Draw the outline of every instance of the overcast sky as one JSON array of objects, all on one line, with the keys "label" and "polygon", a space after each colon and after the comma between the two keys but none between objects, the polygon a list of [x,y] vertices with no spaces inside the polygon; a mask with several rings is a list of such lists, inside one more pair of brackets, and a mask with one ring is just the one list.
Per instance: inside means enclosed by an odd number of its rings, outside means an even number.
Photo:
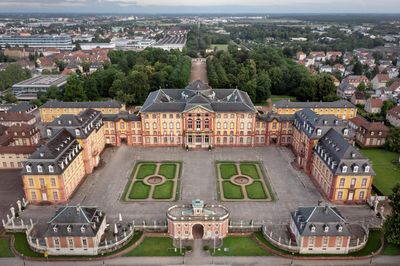
[{"label": "overcast sky", "polygon": [[69,12],[92,13],[100,12],[105,13],[112,13],[116,12],[123,13],[207,13],[211,12],[216,13],[243,13],[247,12],[262,13],[355,13],[400,13],[400,0],[0,0],[0,12]]}]

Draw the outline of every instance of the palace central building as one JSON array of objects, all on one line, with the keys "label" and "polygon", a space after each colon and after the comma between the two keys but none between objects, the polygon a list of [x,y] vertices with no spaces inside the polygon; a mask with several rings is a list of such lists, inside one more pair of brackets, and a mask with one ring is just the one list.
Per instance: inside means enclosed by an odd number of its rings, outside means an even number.
[{"label": "palace central building", "polygon": [[183,145],[190,148],[198,147],[201,148],[206,148],[210,146],[254,146],[254,130],[257,111],[247,93],[236,89],[219,89],[215,90],[198,80],[192,83],[184,89],[163,89],[150,93],[143,106],[140,111],[142,120],[143,140],[143,146],[160,146]]}]

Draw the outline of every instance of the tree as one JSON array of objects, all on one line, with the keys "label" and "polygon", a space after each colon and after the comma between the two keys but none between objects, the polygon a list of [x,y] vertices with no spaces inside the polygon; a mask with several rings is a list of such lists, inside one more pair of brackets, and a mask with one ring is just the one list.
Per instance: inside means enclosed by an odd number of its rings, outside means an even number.
[{"label": "tree", "polygon": [[67,65],[64,61],[60,60],[56,60],[55,62],[60,72],[62,72],[65,68]]},{"label": "tree", "polygon": [[84,62],[81,64],[82,68],[82,69],[84,73],[88,74],[90,71],[91,64],[88,62]]},{"label": "tree", "polygon": [[391,151],[400,153],[400,128],[394,128],[391,128],[389,133],[386,139],[385,146],[385,148]]},{"label": "tree", "polygon": [[61,97],[61,93],[58,87],[54,85],[51,85],[48,89],[45,95],[47,97],[45,98],[52,99],[60,99]]},{"label": "tree", "polygon": [[8,92],[4,97],[4,101],[6,101],[6,103],[17,103],[18,101],[14,94],[10,92]]},{"label": "tree", "polygon": [[260,74],[259,74],[257,78],[256,97],[257,101],[264,101],[270,98],[271,94],[270,87],[271,89],[271,81],[269,76],[267,72],[265,72]]},{"label": "tree", "polygon": [[83,101],[87,100],[83,87],[82,82],[79,78],[79,77],[75,75],[72,75],[68,78],[64,93],[63,100],[66,101]]},{"label": "tree", "polygon": [[85,93],[88,99],[92,101],[96,100],[100,97],[97,89],[97,85],[96,81],[93,77],[89,76],[84,81],[83,85]]},{"label": "tree", "polygon": [[357,91],[363,92],[366,91],[366,86],[364,82],[362,82],[357,86],[356,90],[357,88]]},{"label": "tree", "polygon": [[385,222],[383,226],[384,234],[387,241],[389,243],[396,245],[400,245],[400,185],[398,182],[393,188],[393,192],[389,197],[390,200],[389,203],[392,209],[392,211],[390,215],[386,217],[386,218]]},{"label": "tree", "polygon": [[383,117],[387,117],[386,116],[387,111],[391,109],[395,106],[396,106],[396,102],[391,100],[387,100],[389,101],[384,101],[381,109],[381,114]]},{"label": "tree", "polygon": [[354,75],[362,75],[363,73],[363,67],[361,63],[362,62],[360,62],[357,60],[353,67],[353,71]]}]

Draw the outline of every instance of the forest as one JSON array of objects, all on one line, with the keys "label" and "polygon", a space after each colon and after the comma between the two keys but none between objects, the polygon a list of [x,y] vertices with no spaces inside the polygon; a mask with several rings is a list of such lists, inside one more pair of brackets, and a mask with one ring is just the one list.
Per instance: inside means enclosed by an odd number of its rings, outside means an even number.
[{"label": "forest", "polygon": [[228,52],[222,51],[218,52],[207,60],[207,68],[209,83],[213,88],[229,88],[236,87],[247,92],[252,100],[257,103],[262,102],[269,98],[271,94],[278,95],[291,95],[302,101],[332,101],[337,99],[336,94],[336,88],[329,74],[311,74],[304,66],[296,64],[292,59],[285,57],[280,49],[263,46],[259,46],[251,50],[240,49],[235,45],[229,45]]},{"label": "forest", "polygon": [[58,99],[66,101],[91,101],[100,100],[106,98],[114,98],[129,105],[138,104],[142,104],[145,100],[149,92],[162,88],[181,88],[186,86],[189,80],[191,71],[191,61],[189,57],[185,56],[180,51],[166,51],[159,49],[148,49],[140,52],[126,51],[111,51],[108,55],[112,64],[105,65],[104,69],[98,70],[91,74],[87,74],[73,75],[69,77],[65,88],[62,92],[54,88],[50,88],[47,93],[40,95],[36,104],[42,104],[49,99]]}]

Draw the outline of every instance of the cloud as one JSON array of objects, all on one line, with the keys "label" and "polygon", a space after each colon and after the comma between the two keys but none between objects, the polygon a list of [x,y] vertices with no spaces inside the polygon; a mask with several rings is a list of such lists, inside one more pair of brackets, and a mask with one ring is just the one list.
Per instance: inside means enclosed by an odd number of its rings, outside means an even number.
[{"label": "cloud", "polygon": [[104,2],[113,3],[117,4],[121,6],[128,6],[137,5],[137,1],[135,0],[101,0],[98,2]]},{"label": "cloud", "polygon": [[20,8],[22,7],[26,9],[27,7],[30,8],[52,8],[73,7],[84,6],[87,1],[88,0],[65,0],[61,1],[53,0],[19,0],[21,1],[13,0],[1,0],[0,5],[1,6],[3,6],[7,8],[11,8],[13,7]]}]

